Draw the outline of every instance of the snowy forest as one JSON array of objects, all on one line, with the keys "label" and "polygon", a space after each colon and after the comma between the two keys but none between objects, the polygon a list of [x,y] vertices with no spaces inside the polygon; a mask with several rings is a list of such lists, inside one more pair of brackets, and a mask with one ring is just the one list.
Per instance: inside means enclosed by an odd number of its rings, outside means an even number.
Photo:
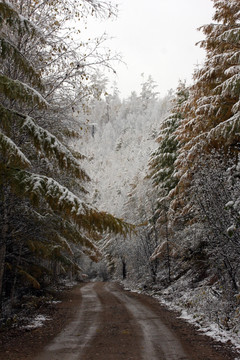
[{"label": "snowy forest", "polygon": [[141,93],[134,92],[127,98],[122,100],[116,83],[108,91],[104,68],[114,72],[114,62],[119,61],[119,56],[105,46],[107,35],[82,41],[80,28],[86,26],[89,17],[100,17],[106,19],[117,16],[117,9],[110,2],[101,0],[0,0],[0,189],[0,299],[1,319],[4,323],[14,318],[24,300],[31,295],[42,296],[51,288],[67,280],[84,281],[121,281],[128,287],[160,297],[162,302],[176,309],[181,309],[192,315],[198,324],[213,323],[237,339],[240,330],[240,143],[240,0],[213,0],[214,10],[213,23],[201,27],[204,40],[198,44],[206,53],[204,64],[195,70],[192,83],[189,87],[182,78],[177,88],[160,97],[157,91],[157,85],[151,75],[141,74]]}]

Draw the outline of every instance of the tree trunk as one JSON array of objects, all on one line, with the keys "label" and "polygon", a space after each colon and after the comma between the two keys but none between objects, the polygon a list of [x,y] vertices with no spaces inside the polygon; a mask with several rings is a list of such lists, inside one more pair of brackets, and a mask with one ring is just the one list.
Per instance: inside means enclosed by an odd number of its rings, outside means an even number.
[{"label": "tree trunk", "polygon": [[224,261],[223,261],[229,277],[232,285],[232,289],[236,292],[238,292],[238,286],[234,272],[230,263],[228,259],[226,257]]},{"label": "tree trunk", "polygon": [[[6,243],[4,242],[2,243],[0,245],[0,294],[1,304],[2,302],[2,293],[3,283],[3,279],[5,264],[6,247]],[[2,242],[2,240],[0,241]]]},{"label": "tree trunk", "polygon": [[166,229],[166,234],[167,250],[167,258],[168,274],[168,280],[170,284],[171,282],[171,267],[170,256],[169,241],[168,228],[168,224],[167,213],[166,215],[165,223]]},{"label": "tree trunk", "polygon": [[156,283],[157,275],[157,259],[155,259],[155,260],[151,262],[150,270],[151,272],[151,277],[154,284]]},{"label": "tree trunk", "polygon": [[22,247],[23,247],[22,243],[21,243],[18,255],[18,257],[15,269],[14,278],[11,291],[10,306],[10,310],[9,308],[10,314],[12,311],[13,303],[15,295],[15,292],[17,281],[18,268],[20,264],[22,255]]},{"label": "tree trunk", "polygon": [[6,247],[7,240],[8,226],[8,217],[7,200],[6,202],[7,197],[7,193],[6,188],[5,190],[3,186],[3,224],[1,233],[0,246],[0,312],[2,312],[2,303],[3,285],[3,281],[5,265]]},{"label": "tree trunk", "polygon": [[122,258],[121,257],[122,263],[122,278],[123,280],[126,279],[127,272],[126,267],[126,263],[124,259]]}]

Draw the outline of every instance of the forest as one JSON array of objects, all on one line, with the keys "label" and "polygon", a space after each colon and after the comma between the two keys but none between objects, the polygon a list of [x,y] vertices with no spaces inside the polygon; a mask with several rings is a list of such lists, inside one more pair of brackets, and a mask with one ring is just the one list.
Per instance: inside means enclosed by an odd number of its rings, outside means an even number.
[{"label": "forest", "polygon": [[86,41],[81,39],[79,26],[71,26],[72,22],[86,26],[89,17],[100,17],[106,19],[117,16],[117,8],[108,1],[98,0],[0,0],[0,7],[0,200],[0,319],[3,324],[11,323],[27,298],[45,296],[51,288],[68,281],[100,280],[105,281],[120,281],[127,287],[156,296],[170,307],[187,312],[198,325],[214,324],[237,340],[240,331],[240,144],[240,0],[213,0],[214,10],[213,23],[202,26],[203,40],[198,44],[206,53],[204,64],[195,70],[192,85],[188,86],[182,79],[177,88],[160,98],[153,78],[142,74],[141,94],[134,93],[122,100],[116,83],[109,92],[106,86],[108,80],[103,72],[105,68],[114,72],[114,62],[120,58],[105,47],[106,35]]}]

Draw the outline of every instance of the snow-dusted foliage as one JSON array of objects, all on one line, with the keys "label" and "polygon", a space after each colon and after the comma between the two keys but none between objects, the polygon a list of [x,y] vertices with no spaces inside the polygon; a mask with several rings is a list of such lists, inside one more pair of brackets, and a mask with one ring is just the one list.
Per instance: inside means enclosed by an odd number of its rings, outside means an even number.
[{"label": "snow-dusted foliage", "polygon": [[86,115],[88,121],[83,127],[88,134],[88,142],[85,137],[79,142],[86,153],[86,169],[93,181],[90,185],[93,202],[103,210],[110,211],[114,214],[122,217],[129,222],[137,225],[136,234],[132,233],[129,239],[107,237],[103,244],[102,251],[108,255],[110,272],[117,273],[124,277],[132,273],[138,280],[144,279],[147,273],[150,278],[154,277],[156,272],[155,265],[148,260],[156,246],[156,238],[147,225],[148,219],[154,215],[154,198],[150,181],[147,177],[148,171],[146,166],[150,155],[156,147],[156,138],[162,121],[168,113],[172,98],[171,94],[162,99],[158,98],[153,80],[149,77],[142,85],[140,96],[133,92],[130,97],[121,101],[119,98],[117,88],[113,89],[113,94],[108,96],[104,99],[92,102],[91,113]]},{"label": "snow-dusted foliage", "polygon": [[86,190],[83,183],[90,180],[78,161],[84,157],[78,152],[71,151],[68,142],[68,136],[72,135],[76,136],[76,130],[80,131],[80,125],[77,121],[73,123],[70,109],[81,92],[84,98],[93,92],[93,85],[87,85],[87,60],[91,61],[90,76],[94,71],[94,65],[101,64],[110,67],[110,53],[100,55],[99,47],[104,39],[96,40],[88,54],[81,54],[82,47],[67,40],[69,35],[62,32],[71,14],[83,18],[90,11],[108,16],[113,8],[108,2],[94,1],[59,1],[27,2],[15,1],[0,1],[0,56],[1,60],[0,81],[0,202],[0,299],[10,299],[7,311],[11,310],[14,299],[21,287],[21,292],[37,289],[52,281],[56,281],[59,275],[69,272],[77,274],[81,271],[79,263],[83,254],[96,261],[100,258],[101,254],[95,243],[101,238],[101,234],[109,232],[125,234],[131,227],[106,212],[101,212],[86,202]]},{"label": "snow-dusted foliage", "polygon": [[150,170],[150,175],[153,185],[158,193],[159,204],[164,197],[168,196],[169,192],[177,185],[177,179],[175,175],[175,162],[178,156],[179,142],[176,135],[176,131],[180,125],[184,115],[182,111],[182,108],[188,97],[188,90],[184,83],[180,82],[175,96],[172,100],[172,107],[170,115],[163,121],[160,127],[160,131],[157,138],[159,145],[155,151],[151,154],[151,158],[149,166]]},{"label": "snow-dusted foliage", "polygon": [[178,132],[178,137],[182,145],[178,159],[178,165],[180,181],[180,186],[184,186],[187,177],[191,177],[191,172],[189,169],[193,168],[198,159],[202,159],[203,154],[209,153],[214,148],[224,147],[228,149],[235,147],[239,140],[239,96],[240,92],[239,79],[239,66],[240,62],[239,41],[240,28],[239,13],[240,5],[238,0],[228,1],[223,0],[221,1],[214,1],[214,5],[216,12],[213,18],[217,23],[206,25],[201,28],[207,38],[199,44],[206,50],[207,54],[206,60],[204,66],[194,74],[195,82],[191,89],[189,99],[185,107],[185,110],[187,115],[181,125]]},{"label": "snow-dusted foliage", "polygon": [[[128,199],[128,194],[134,186],[139,184],[147,174],[146,169],[146,164],[151,153],[155,146],[155,139],[159,125],[162,119],[166,114],[168,110],[170,96],[163,99],[150,98],[147,107],[146,102],[141,100],[144,95],[143,89],[139,97],[135,92],[127,99],[120,101],[116,89],[113,95],[108,95],[106,99],[93,102],[91,106],[91,114],[87,116],[88,122],[85,126],[89,135],[87,141],[80,141],[83,151],[87,158],[86,164],[86,168],[95,185],[95,189],[93,193],[93,202],[102,209],[109,211],[118,216],[124,216],[125,211],[124,205]],[[127,219],[132,221],[132,217]]]},{"label": "snow-dusted foliage", "polygon": [[6,159],[6,164],[9,166],[14,166],[12,165],[18,166],[23,168],[26,167],[30,166],[30,162],[20,149],[16,145],[11,139],[2,133],[0,131],[0,148],[2,156]]}]

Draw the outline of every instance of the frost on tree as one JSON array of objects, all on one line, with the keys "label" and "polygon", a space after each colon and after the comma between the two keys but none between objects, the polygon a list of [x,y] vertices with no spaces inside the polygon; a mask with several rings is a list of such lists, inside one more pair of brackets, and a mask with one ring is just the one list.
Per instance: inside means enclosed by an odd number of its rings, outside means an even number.
[{"label": "frost on tree", "polygon": [[176,131],[180,124],[183,118],[182,107],[186,101],[188,97],[188,91],[186,88],[184,83],[180,82],[176,92],[176,96],[172,101],[172,107],[171,114],[162,122],[158,136],[157,141],[159,144],[157,149],[153,152],[149,166],[150,170],[150,176],[152,180],[153,184],[157,188],[159,197],[167,196],[170,191],[176,186],[177,180],[174,176],[175,166],[175,161],[177,157],[179,146],[176,134]]},{"label": "frost on tree", "polygon": [[181,145],[179,155],[176,162],[177,170],[177,175],[180,181],[175,193],[189,186],[195,166],[204,160],[204,156],[208,156],[214,150],[221,150],[234,156],[235,151],[238,147],[239,140],[240,112],[239,104],[240,86],[239,68],[240,62],[239,40],[240,34],[240,3],[236,0],[229,1],[223,0],[219,1],[214,1],[215,13],[213,20],[216,22],[200,28],[207,38],[199,43],[206,51],[206,59],[203,67],[194,74],[194,84],[191,88],[189,98],[183,109],[186,115],[177,132],[179,141]]},{"label": "frost on tree", "polygon": [[179,137],[185,145],[182,153],[189,151],[189,162],[201,150],[208,151],[209,147],[226,146],[233,146],[239,140],[237,128],[240,120],[239,116],[240,74],[240,53],[239,49],[240,33],[240,5],[238,0],[231,1],[214,1],[214,5],[216,12],[213,18],[217,23],[206,25],[201,28],[207,38],[199,44],[207,51],[207,56],[203,68],[195,73],[195,83],[191,89],[190,98],[186,107],[189,112],[189,116],[185,120],[179,133]]},{"label": "frost on tree", "polygon": [[[178,183],[170,193],[171,200],[170,209],[173,215],[172,221],[176,231],[175,236],[180,240],[183,233],[189,230],[193,231],[192,236],[188,235],[189,247],[198,247],[206,266],[208,261],[203,257],[208,255],[213,272],[229,296],[238,290],[239,273],[238,269],[239,257],[239,224],[238,206],[239,202],[239,142],[240,110],[239,106],[240,86],[239,77],[240,53],[239,49],[240,27],[240,3],[236,0],[214,0],[215,14],[213,18],[214,22],[201,28],[207,38],[199,43],[206,51],[206,59],[203,67],[194,73],[194,83],[189,92],[189,99],[181,106],[185,116],[176,132],[179,143],[179,152],[174,165]],[[202,228],[200,233],[193,228]],[[180,241],[180,245],[184,247],[184,241]]]}]

